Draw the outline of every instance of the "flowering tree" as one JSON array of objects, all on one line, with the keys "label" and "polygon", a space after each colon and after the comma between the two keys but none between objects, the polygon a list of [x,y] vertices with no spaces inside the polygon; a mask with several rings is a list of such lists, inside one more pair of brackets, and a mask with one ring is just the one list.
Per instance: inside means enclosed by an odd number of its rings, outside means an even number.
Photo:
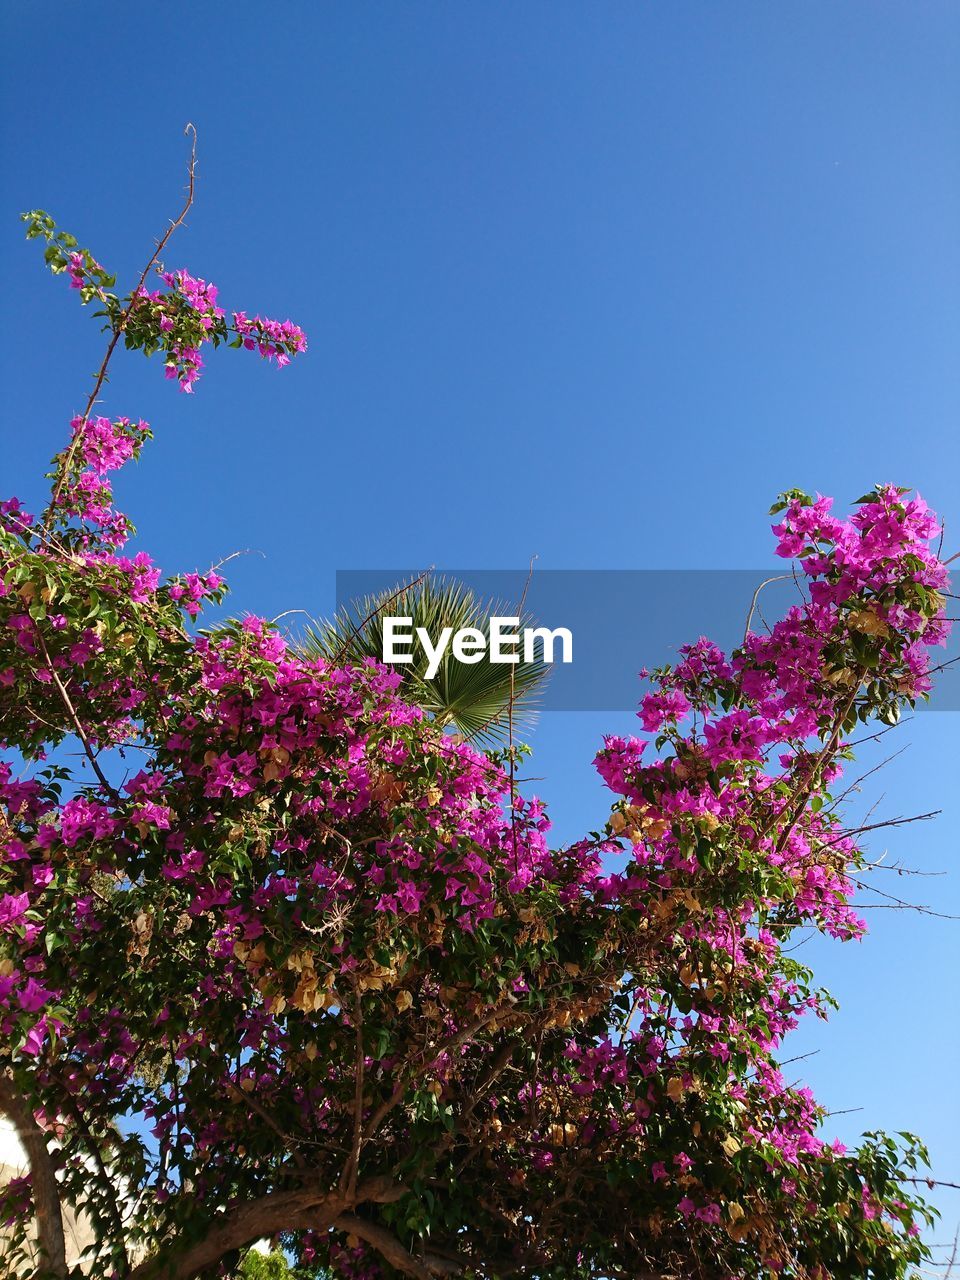
[{"label": "flowering tree", "polygon": [[278,1239],[304,1275],[359,1277],[675,1277],[893,1280],[925,1257],[917,1221],[930,1216],[910,1190],[925,1153],[915,1139],[868,1135],[855,1154],[818,1136],[823,1113],[808,1090],[787,1085],[775,1055],[802,1013],[827,1006],[785,944],[800,926],[851,939],[864,930],[849,901],[862,854],[832,794],[857,725],[892,721],[929,688],[927,648],[943,640],[944,567],[930,548],[938,523],[920,499],[886,486],[864,497],[848,520],[832,515],[829,500],[790,493],[778,505],[778,554],[797,560],[805,600],[728,656],[702,638],[661,673],[639,711],[647,740],[607,738],[596,764],[617,799],[603,827],[568,848],[551,849],[543,806],[516,793],[508,761],[451,738],[397,694],[398,677],[370,660],[356,666],[294,654],[274,627],[255,616],[197,631],[197,615],[226,591],[217,572],[164,578],[146,553],[123,554],[131,523],[113,507],[108,474],[140,454],[148,424],[93,412],[117,343],[162,355],[169,376],[191,392],[207,345],[248,348],[281,365],[306,346],[297,326],[221,310],[214,287],[184,271],[163,271],[154,293],[144,277],[123,300],[106,270],[42,213],[31,213],[27,235],[45,241],[46,259],[104,317],[110,346],[90,399],[53,464],[51,502],[35,519],[14,498],[0,506],[0,712],[8,758],[0,768],[0,1104],[22,1132],[31,1174],[0,1192],[13,1268],[35,1223],[44,1278],[81,1275],[65,1256],[60,1206],[81,1205],[97,1237],[83,1268],[120,1280],[230,1275],[255,1239]]}]

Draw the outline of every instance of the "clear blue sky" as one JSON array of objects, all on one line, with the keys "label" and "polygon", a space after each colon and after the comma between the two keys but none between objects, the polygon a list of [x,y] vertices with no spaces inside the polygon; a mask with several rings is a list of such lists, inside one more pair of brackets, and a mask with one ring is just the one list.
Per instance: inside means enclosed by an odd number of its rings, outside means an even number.
[{"label": "clear blue sky", "polygon": [[[200,129],[199,201],[165,258],[219,283],[224,304],[296,319],[310,334],[310,355],[281,374],[229,351],[212,360],[192,402],[135,356],[117,362],[108,409],[149,418],[159,439],[120,493],[153,554],[168,569],[203,567],[240,548],[262,551],[231,564],[234,608],[272,615],[297,606],[319,614],[332,603],[335,568],[405,564],[514,568],[538,552],[542,567],[753,567],[771,562],[767,507],[778,490],[793,484],[853,499],[879,479],[914,485],[947,517],[950,550],[960,549],[958,307],[960,279],[960,9],[953,3],[811,0],[803,4],[503,3],[298,3],[294,5],[3,5],[2,378],[7,406],[1,488],[37,501],[38,477],[82,399],[102,343],[65,284],[43,275],[36,246],[20,242],[19,210],[45,206],[125,280],[138,270],[181,193],[187,119]],[[930,1138],[939,1175],[959,1181],[957,924],[879,910],[863,946],[811,948],[820,975],[845,1002],[828,1031],[803,1031],[795,1050],[822,1049],[797,1068],[833,1108],[864,1107],[834,1122],[842,1137],[874,1125],[916,1129]],[[960,715],[927,713],[900,733],[913,747],[869,785],[885,816],[944,807],[940,821],[885,833],[894,856],[948,878],[880,884],[958,911],[956,762]],[[599,823],[606,803],[588,765],[603,730],[630,728],[629,717],[554,714],[540,722],[534,764],[564,837]],[[941,1237],[952,1236],[959,1193],[947,1193]]]}]

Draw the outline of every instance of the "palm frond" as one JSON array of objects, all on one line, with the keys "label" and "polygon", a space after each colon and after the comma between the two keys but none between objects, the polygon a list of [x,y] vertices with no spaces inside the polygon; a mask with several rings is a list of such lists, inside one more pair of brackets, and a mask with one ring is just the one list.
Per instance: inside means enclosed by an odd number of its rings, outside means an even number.
[{"label": "palm frond", "polygon": [[[339,609],[333,618],[308,629],[299,645],[305,656],[357,663],[369,658],[383,659],[383,620],[385,616],[411,617],[413,628],[423,627],[435,643],[445,626],[457,631],[474,627],[486,638],[488,650],[478,662],[469,664],[456,660],[449,645],[434,676],[427,679],[427,658],[418,644],[413,647],[414,662],[397,667],[403,678],[403,695],[431,715],[441,725],[455,727],[463,736],[479,743],[502,743],[508,739],[512,722],[513,731],[530,728],[535,718],[534,706],[550,671],[540,656],[513,664],[493,663],[489,657],[490,617],[517,616],[516,606],[480,599],[463,583],[442,578],[426,578],[410,586],[365,597]],[[520,628],[534,625],[531,617],[525,613],[520,618]]]}]

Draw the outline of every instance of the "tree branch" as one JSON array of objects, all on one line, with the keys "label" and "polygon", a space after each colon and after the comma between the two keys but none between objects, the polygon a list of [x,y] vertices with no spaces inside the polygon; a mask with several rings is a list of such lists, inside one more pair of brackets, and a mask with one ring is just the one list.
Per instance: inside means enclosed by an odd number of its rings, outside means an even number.
[{"label": "tree branch", "polygon": [[350,1199],[355,1195],[363,1136],[363,1107],[365,1055],[363,1037],[362,997],[359,989],[355,984],[355,1000],[354,1017],[356,1041],[354,1115],[354,1133],[350,1156],[345,1165],[340,1184],[341,1191]]},{"label": "tree branch", "polygon": [[[384,1120],[400,1102],[411,1082],[446,1053],[451,1052],[474,1037],[489,1023],[502,1015],[504,1011],[500,1008],[494,1008],[468,1027],[435,1047],[428,1060],[416,1065],[412,1062],[408,1062],[408,1069],[401,1077],[390,1097],[376,1110],[368,1123],[363,1135],[365,1141],[370,1140],[375,1134]],[[418,1057],[425,1058],[428,1051],[424,1049]]]},{"label": "tree branch", "polygon": [[342,1207],[342,1200],[321,1193],[300,1190],[273,1194],[237,1206],[213,1221],[202,1239],[179,1252],[176,1240],[135,1267],[130,1274],[130,1280],[189,1280],[217,1264],[226,1254],[284,1230],[313,1229],[321,1230],[332,1225]]},{"label": "tree branch", "polygon": [[129,1257],[127,1251],[124,1225],[118,1202],[118,1190],[108,1173],[99,1146],[76,1098],[64,1086],[63,1095],[68,1109],[79,1129],[86,1143],[87,1149],[94,1163],[104,1196],[106,1211],[111,1220],[117,1249],[122,1254],[122,1277],[126,1280],[130,1272]]},{"label": "tree branch", "polygon": [[66,1247],[63,1227],[60,1194],[53,1160],[47,1146],[46,1135],[37,1122],[31,1107],[18,1091],[9,1072],[0,1073],[0,1108],[13,1122],[28,1157],[39,1244],[46,1259],[51,1275],[61,1280],[67,1276]]},{"label": "tree branch", "polygon": [[369,1244],[400,1273],[416,1280],[433,1280],[438,1276],[457,1276],[463,1273],[465,1262],[428,1253],[419,1259],[410,1253],[389,1230],[369,1220],[350,1214],[342,1214],[334,1222],[334,1227],[357,1237]]},{"label": "tree branch", "polygon": [[102,787],[117,803],[120,798],[119,794],[109,781],[103,772],[82,723],[66,688],[54,664],[43,636],[38,631],[38,639],[49,671],[76,733],[87,757]]},{"label": "tree branch", "polygon": [[[301,1187],[295,1190],[271,1193],[261,1198],[236,1205],[210,1222],[203,1238],[188,1246],[175,1239],[135,1267],[130,1273],[129,1280],[190,1280],[217,1264],[223,1257],[260,1239],[286,1231],[311,1230],[322,1231],[334,1225],[347,1207],[343,1196]],[[391,1203],[406,1194],[406,1189],[385,1178],[372,1178],[358,1186],[355,1195],[356,1202]]]}]

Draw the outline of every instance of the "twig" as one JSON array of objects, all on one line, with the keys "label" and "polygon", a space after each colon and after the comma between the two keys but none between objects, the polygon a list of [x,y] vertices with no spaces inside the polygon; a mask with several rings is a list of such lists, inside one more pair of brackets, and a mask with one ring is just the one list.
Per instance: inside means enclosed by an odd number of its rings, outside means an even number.
[{"label": "twig", "polygon": [[859,789],[860,785],[867,779],[890,763],[909,748],[910,744],[908,743],[856,778],[840,793],[834,799],[827,809],[828,813],[833,811],[855,791]]},{"label": "twig", "polygon": [[931,820],[941,814],[943,810],[936,810],[906,817],[898,817],[843,830],[838,836],[820,842],[825,846],[832,846],[851,836],[863,834],[870,831],[910,824],[914,822]]},{"label": "twig", "polygon": [[89,1153],[95,1165],[98,1178],[105,1195],[107,1212],[110,1218],[116,1240],[116,1246],[121,1252],[123,1277],[129,1276],[130,1262],[126,1246],[126,1234],[118,1203],[118,1190],[109,1175],[103,1160],[100,1148],[75,1097],[74,1097],[64,1085],[63,1094],[68,1109],[83,1136]]},{"label": "twig", "polygon": [[347,638],[334,656],[332,661],[335,665],[342,660],[348,651],[353,638],[361,638],[363,628],[386,608],[407,591],[411,590],[417,586],[434,571],[435,566],[431,566],[410,582],[404,584],[388,598],[380,603],[357,625],[349,622],[353,632],[353,636]]},{"label": "twig", "polygon": [[43,523],[43,530],[48,531],[54,519],[56,506],[68,478],[71,464],[82,439],[82,428],[86,423],[105,380],[108,366],[116,346],[134,308],[139,303],[140,291],[149,273],[175,230],[181,226],[194,200],[197,133],[194,124],[188,123],[184,132],[192,135],[191,153],[188,164],[188,187],[187,196],[182,210],[157,243],[155,250],[145,267],[114,330],[80,421],[80,425],[58,468],[58,475]]},{"label": "twig", "polygon": [[904,909],[913,910],[919,913],[941,919],[954,920],[960,919],[960,916],[953,915],[936,911],[926,905],[910,903],[894,895],[889,894],[863,881],[851,876],[850,881],[858,888],[866,892],[872,893],[887,900],[886,905],[861,903],[857,906],[857,910],[884,909]]},{"label": "twig", "polygon": [[355,984],[355,1005],[354,1012],[356,1048],[354,1107],[354,1130],[351,1154],[345,1166],[341,1180],[341,1192],[346,1194],[348,1202],[352,1203],[355,1198],[360,1155],[363,1137],[363,1111],[364,1065],[365,1058],[363,1039],[362,995]]},{"label": "twig", "polygon": [[844,722],[855,702],[862,680],[861,675],[848,698],[837,713],[832,730],[825,744],[813,761],[806,781],[801,781],[782,808],[775,814],[762,833],[765,837],[783,816],[787,816],[787,824],[781,833],[775,851],[780,852],[785,846],[804,809],[806,801],[825,765],[839,746]]},{"label": "twig", "polygon": [[401,1100],[409,1084],[421,1070],[425,1070],[443,1056],[465,1043],[505,1012],[502,1008],[495,1008],[471,1025],[437,1046],[431,1057],[418,1068],[408,1061],[408,1071],[403,1075],[390,1096],[374,1113],[367,1125],[364,1134],[364,1140],[368,1140],[374,1136],[383,1121]]},{"label": "twig", "polygon": [[952,1273],[958,1256],[958,1244],[960,1244],[960,1227],[957,1228],[954,1239],[951,1255],[947,1263],[947,1268],[945,1273],[945,1277],[949,1277]]},{"label": "twig", "polygon": [[794,575],[786,574],[769,577],[761,582],[754,591],[744,630],[743,643],[745,643],[750,633],[750,628],[753,616],[756,609],[761,591],[766,586],[778,581],[784,580],[788,580]]},{"label": "twig", "polygon": [[306,1163],[301,1155],[294,1148],[291,1144],[299,1140],[293,1135],[285,1132],[267,1110],[250,1094],[236,1086],[231,1086],[230,1095],[233,1100],[241,1101],[257,1114],[280,1139],[289,1151],[295,1165],[302,1171],[306,1169]]},{"label": "twig", "polygon": [[106,777],[102,770],[67,690],[54,666],[43,636],[38,631],[38,637],[41,648],[53,681],[61,697],[75,731],[83,746],[86,755],[96,775],[104,789],[118,803],[120,799],[119,794]]}]

